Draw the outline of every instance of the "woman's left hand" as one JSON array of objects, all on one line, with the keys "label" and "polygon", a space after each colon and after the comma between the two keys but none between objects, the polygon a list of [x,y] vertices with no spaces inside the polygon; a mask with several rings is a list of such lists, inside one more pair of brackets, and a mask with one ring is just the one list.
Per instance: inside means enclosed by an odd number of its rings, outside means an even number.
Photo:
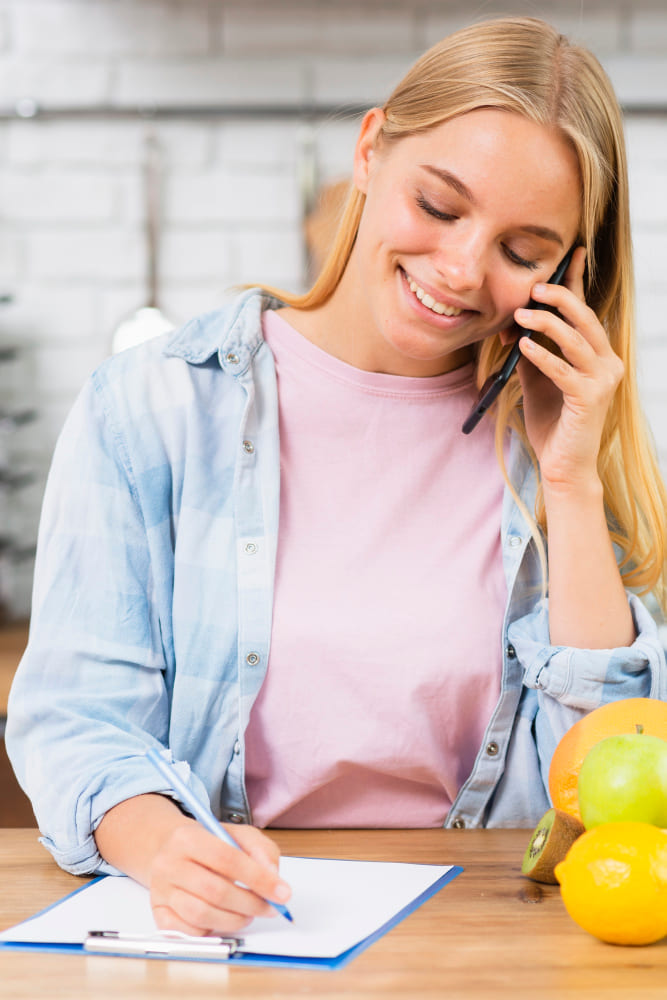
[{"label": "woman's left hand", "polygon": [[615,392],[624,374],[624,364],[611,348],[605,331],[594,312],[585,302],[583,280],[586,255],[585,248],[580,247],[575,252],[563,285],[539,284],[533,288],[533,299],[558,309],[560,316],[546,310],[518,309],[514,315],[519,325],[544,333],[562,352],[561,358],[528,337],[520,337],[520,350],[526,361],[520,361],[518,368],[523,390],[525,423],[528,437],[539,462],[542,480],[545,485],[571,487],[597,476],[597,463],[605,420]]}]

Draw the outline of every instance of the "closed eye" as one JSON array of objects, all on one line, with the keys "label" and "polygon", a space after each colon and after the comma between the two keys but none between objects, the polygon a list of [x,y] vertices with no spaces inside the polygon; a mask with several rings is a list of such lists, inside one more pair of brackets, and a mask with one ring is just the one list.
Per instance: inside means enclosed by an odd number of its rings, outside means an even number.
[{"label": "closed eye", "polygon": [[438,209],[425,199],[423,195],[418,195],[417,199],[417,203],[421,209],[431,216],[444,221],[455,221],[458,217],[450,213],[440,211]]},{"label": "closed eye", "polygon": [[[430,216],[439,220],[446,221],[455,221],[459,218],[457,215],[439,210],[425,198],[423,194],[419,194],[416,199],[419,207]],[[539,262],[526,259],[514,251],[509,246],[505,245],[504,251],[509,260],[516,265],[526,268],[532,271],[539,268]]]},{"label": "closed eye", "polygon": [[506,245],[504,248],[507,256],[513,263],[531,270],[535,270],[539,267],[539,263],[535,261],[530,261],[522,257]]}]

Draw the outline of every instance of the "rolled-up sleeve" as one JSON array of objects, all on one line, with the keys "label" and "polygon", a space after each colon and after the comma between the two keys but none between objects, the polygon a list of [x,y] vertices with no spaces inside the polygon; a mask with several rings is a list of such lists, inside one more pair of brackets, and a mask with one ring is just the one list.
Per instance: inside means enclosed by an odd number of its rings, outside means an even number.
[{"label": "rolled-up sleeve", "polygon": [[549,641],[548,601],[542,601],[531,613],[510,624],[509,636],[523,671],[523,686],[536,692],[537,705],[532,727],[544,786],[548,788],[548,771],[552,755],[559,741],[567,730],[585,714],[603,704],[623,699],[650,697],[667,701],[667,669],[664,651],[655,621],[640,599],[629,592],[628,597],[637,633],[636,639],[631,646],[612,649],[585,649],[551,645]]},{"label": "rolled-up sleeve", "polygon": [[509,635],[524,671],[524,685],[537,690],[569,707],[586,711],[606,702],[623,698],[652,697],[667,701],[667,666],[656,623],[639,598],[630,593],[628,597],[638,637],[631,646],[612,649],[583,649],[549,644],[548,602],[544,601],[530,614],[513,623],[509,629]]}]

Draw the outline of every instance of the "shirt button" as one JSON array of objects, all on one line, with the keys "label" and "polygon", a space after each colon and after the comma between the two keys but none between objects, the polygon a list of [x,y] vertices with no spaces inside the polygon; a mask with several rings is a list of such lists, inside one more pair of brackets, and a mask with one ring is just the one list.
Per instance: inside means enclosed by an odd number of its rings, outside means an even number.
[{"label": "shirt button", "polygon": [[241,751],[241,744],[239,740],[237,740],[234,745],[233,750],[234,755],[239,755]]},{"label": "shirt button", "polygon": [[515,535],[511,535],[508,540],[508,544],[512,547],[516,547],[521,545],[523,540],[521,536]]},{"label": "shirt button", "polygon": [[465,820],[460,817],[453,821],[452,826],[455,829],[465,829]]},{"label": "shirt button", "polygon": [[512,659],[516,658],[516,650],[512,644],[508,644],[506,648],[506,654],[508,658]]},{"label": "shirt button", "polygon": [[248,554],[256,554],[258,550],[258,547],[256,543],[249,542],[245,546],[245,552]]},{"label": "shirt button", "polygon": [[487,744],[486,749],[487,756],[494,757],[499,753],[499,747],[498,742],[492,741]]},{"label": "shirt button", "polygon": [[241,814],[234,812],[228,814],[228,821],[237,824],[241,824],[245,822],[245,817]]},{"label": "shirt button", "polygon": [[255,449],[252,441],[247,439],[243,441],[243,447],[244,451],[248,454],[253,454]]},{"label": "shirt button", "polygon": [[226,356],[226,361],[229,363],[234,365],[239,363],[240,359],[238,355],[233,352],[229,352]]},{"label": "shirt button", "polygon": [[245,659],[248,665],[253,666],[257,665],[260,661],[260,657],[258,653],[253,651],[247,654]]}]

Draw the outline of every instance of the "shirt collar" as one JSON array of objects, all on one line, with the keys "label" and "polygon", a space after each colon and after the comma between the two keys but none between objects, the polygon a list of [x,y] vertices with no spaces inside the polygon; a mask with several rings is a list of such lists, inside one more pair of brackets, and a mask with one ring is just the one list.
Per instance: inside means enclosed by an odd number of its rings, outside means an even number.
[{"label": "shirt collar", "polygon": [[235,374],[241,374],[247,370],[253,357],[263,342],[261,322],[261,313],[268,308],[277,308],[284,304],[278,299],[265,293],[259,288],[251,288],[244,291],[229,304],[193,319],[168,336],[163,350],[166,356],[181,358],[192,364],[203,364],[217,353],[222,367],[230,370]]}]

